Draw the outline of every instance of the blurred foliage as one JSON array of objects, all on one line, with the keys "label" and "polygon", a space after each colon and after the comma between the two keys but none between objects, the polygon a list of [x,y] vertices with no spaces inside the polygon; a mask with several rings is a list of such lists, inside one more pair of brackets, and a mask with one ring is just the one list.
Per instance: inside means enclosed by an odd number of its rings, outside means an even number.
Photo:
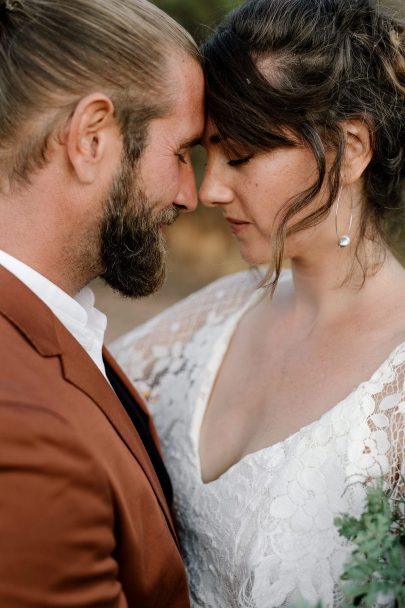
[{"label": "blurred foliage", "polygon": [[393,10],[395,14],[403,18],[405,18],[405,5],[404,0],[381,0],[381,5],[390,9]]},{"label": "blurred foliage", "polygon": [[[151,0],[158,6],[178,21],[200,42],[206,37],[206,32],[213,27],[231,10],[240,4],[242,0]],[[380,4],[384,7],[395,10],[393,11],[405,18],[405,4],[404,0],[379,0]]]},{"label": "blurred foliage", "polygon": [[214,27],[224,16],[228,12],[240,3],[236,0],[155,0],[153,2],[178,21],[196,38],[198,43],[205,39],[208,31]]}]

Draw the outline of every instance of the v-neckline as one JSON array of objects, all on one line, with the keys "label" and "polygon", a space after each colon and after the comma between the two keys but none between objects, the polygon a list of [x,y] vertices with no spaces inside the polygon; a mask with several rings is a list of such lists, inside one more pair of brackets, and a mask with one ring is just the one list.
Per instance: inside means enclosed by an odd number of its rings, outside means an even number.
[{"label": "v-neckline", "polygon": [[405,346],[405,340],[399,343],[378,366],[369,378],[360,383],[342,399],[335,404],[316,419],[304,425],[283,439],[274,443],[244,455],[237,461],[231,465],[216,478],[206,482],[203,481],[200,453],[200,447],[201,433],[204,420],[222,362],[226,356],[233,338],[243,317],[263,296],[260,289],[256,289],[241,308],[231,315],[223,326],[223,330],[215,341],[215,344],[222,340],[221,348],[216,350],[213,344],[215,355],[211,360],[210,378],[205,377],[204,388],[204,397],[201,396],[202,389],[200,385],[199,400],[199,407],[194,409],[192,417],[192,437],[199,480],[202,486],[207,487],[218,482],[248,460],[254,458],[263,453],[272,451],[288,443],[295,437],[303,433],[323,421],[345,405],[349,400],[368,384],[372,384],[376,378],[401,348]]}]

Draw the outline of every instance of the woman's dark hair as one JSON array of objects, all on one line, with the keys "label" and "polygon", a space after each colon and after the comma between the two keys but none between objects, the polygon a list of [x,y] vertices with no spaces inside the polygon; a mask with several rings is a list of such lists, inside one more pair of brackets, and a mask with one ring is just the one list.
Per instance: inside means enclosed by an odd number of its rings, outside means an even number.
[{"label": "woman's dark hair", "polygon": [[[286,236],[316,224],[328,214],[340,190],[340,172],[345,150],[345,140],[341,124],[344,120],[358,118],[366,122],[370,133],[373,156],[364,174],[365,203],[356,248],[356,257],[360,262],[359,247],[366,235],[390,246],[386,227],[404,208],[403,191],[405,170],[405,24],[381,12],[371,0],[249,0],[231,13],[202,48],[205,64],[207,88],[207,110],[225,146],[251,153],[270,150],[275,147],[296,145],[297,138],[311,149],[317,162],[318,176],[313,186],[286,204],[274,239],[273,290],[280,275]],[[287,222],[312,202],[326,180],[328,195],[323,205],[287,229]],[[337,151],[330,172],[326,169],[325,149],[332,146]]]}]

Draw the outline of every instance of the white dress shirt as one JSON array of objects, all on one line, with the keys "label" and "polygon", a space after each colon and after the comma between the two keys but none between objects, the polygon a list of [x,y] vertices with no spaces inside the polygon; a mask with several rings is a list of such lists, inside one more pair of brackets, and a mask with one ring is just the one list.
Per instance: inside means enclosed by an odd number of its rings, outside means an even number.
[{"label": "white dress shirt", "polygon": [[59,320],[81,345],[106,378],[105,368],[102,357],[102,349],[107,322],[106,316],[94,307],[95,297],[93,292],[87,285],[73,298],[42,275],[24,263],[0,249],[0,264],[13,274],[45,303]]}]

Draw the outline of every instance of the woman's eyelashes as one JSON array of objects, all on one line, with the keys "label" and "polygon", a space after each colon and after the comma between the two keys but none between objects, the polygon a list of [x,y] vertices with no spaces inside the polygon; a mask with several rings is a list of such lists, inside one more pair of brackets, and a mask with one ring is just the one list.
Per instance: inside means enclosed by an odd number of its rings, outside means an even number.
[{"label": "woman's eyelashes", "polygon": [[231,159],[228,161],[228,165],[232,167],[237,167],[246,164],[253,158],[253,154],[251,154],[235,159]]}]

